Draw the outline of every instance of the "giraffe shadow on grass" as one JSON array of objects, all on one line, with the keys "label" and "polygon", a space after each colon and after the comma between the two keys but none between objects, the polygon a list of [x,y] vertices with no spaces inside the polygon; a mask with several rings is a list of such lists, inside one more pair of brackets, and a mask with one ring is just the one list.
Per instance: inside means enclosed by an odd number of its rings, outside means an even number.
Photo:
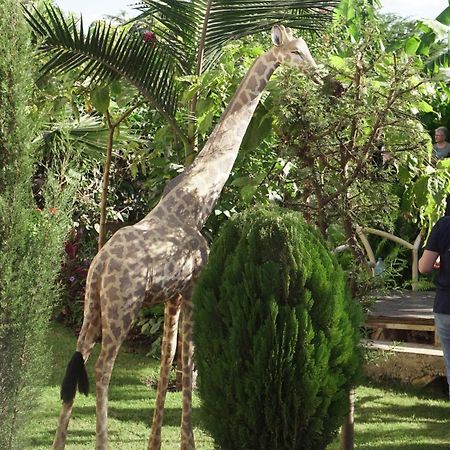
[{"label": "giraffe shadow on grass", "polygon": [[[148,426],[153,415],[153,410],[150,402],[148,408],[131,408],[117,407],[111,404],[109,408],[109,414],[110,419],[114,419],[123,422],[127,422],[127,421]],[[164,416],[164,426],[179,426],[181,421],[181,408],[166,408]],[[74,413],[77,416],[84,418],[92,417],[93,429],[95,431],[95,403],[90,406],[79,406]],[[201,409],[198,407],[192,409],[193,423],[198,427],[203,428],[202,414]]]}]

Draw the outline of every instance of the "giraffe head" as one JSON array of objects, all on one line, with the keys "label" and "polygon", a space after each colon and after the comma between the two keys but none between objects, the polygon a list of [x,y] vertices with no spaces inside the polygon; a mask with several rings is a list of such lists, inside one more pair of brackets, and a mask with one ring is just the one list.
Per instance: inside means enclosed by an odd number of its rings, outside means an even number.
[{"label": "giraffe head", "polygon": [[317,66],[311,54],[305,41],[301,38],[294,37],[291,29],[282,25],[275,25],[272,29],[272,40],[275,46],[274,53],[280,64],[287,64],[298,68],[303,72],[315,78]]}]

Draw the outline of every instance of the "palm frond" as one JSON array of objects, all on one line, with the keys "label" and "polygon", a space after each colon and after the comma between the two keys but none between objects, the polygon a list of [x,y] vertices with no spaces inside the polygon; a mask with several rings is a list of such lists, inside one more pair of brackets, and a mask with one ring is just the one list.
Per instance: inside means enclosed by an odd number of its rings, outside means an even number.
[{"label": "palm frond", "polygon": [[[150,18],[155,21],[155,28],[158,22],[169,31],[161,37],[171,40],[173,54],[176,59],[180,44],[184,47],[184,56],[190,58],[191,72],[194,66],[198,48],[203,47],[204,71],[219,57],[224,46],[232,40],[256,33],[270,30],[274,24],[280,23],[296,29],[314,31],[320,31],[330,19],[333,8],[340,2],[336,0],[236,0],[232,1],[220,0],[141,0],[137,6],[143,13],[137,19],[142,20]],[[203,27],[206,32],[202,43],[202,31]],[[187,64],[187,60],[182,60],[183,65]]]},{"label": "palm frond", "polygon": [[218,52],[231,40],[271,29],[274,24],[281,23],[295,29],[313,31],[320,31],[329,20],[333,7],[337,6],[338,1],[290,0],[278,1],[272,0],[261,2],[246,0],[242,0],[235,2],[217,1],[213,2],[205,42],[205,67],[209,66],[214,60]]},{"label": "palm frond", "polygon": [[142,95],[146,98],[161,112],[166,116],[174,117],[177,103],[177,93],[174,86],[174,62],[164,47],[157,44],[144,42],[137,33],[131,33],[124,29],[120,31],[109,24],[102,22],[97,22],[85,31],[81,17],[78,26],[75,19],[66,19],[59,8],[49,5],[45,5],[45,15],[33,7],[33,11],[24,8],[26,19],[36,35],[43,39],[39,48],[40,52],[51,57],[42,68],[42,75],[49,73],[65,73],[77,67],[82,67],[81,76],[82,80],[89,79],[95,82],[107,82],[120,78],[126,79],[137,88]]}]

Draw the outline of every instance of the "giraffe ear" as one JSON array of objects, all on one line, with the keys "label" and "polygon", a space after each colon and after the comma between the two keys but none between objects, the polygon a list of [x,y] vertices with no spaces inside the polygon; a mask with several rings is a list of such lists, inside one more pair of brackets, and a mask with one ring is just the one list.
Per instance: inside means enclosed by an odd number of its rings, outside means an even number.
[{"label": "giraffe ear", "polygon": [[272,41],[275,46],[279,46],[283,44],[284,35],[285,29],[283,25],[274,25],[272,29]]}]

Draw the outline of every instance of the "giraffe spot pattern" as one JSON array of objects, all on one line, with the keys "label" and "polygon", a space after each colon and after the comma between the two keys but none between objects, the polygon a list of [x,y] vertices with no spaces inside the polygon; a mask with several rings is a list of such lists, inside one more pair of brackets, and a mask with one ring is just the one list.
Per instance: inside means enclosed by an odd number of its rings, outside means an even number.
[{"label": "giraffe spot pattern", "polygon": [[121,335],[121,331],[122,331],[120,327],[112,323],[111,328],[112,333],[116,339],[120,339],[119,338]]},{"label": "giraffe spot pattern", "polygon": [[247,89],[251,90],[252,91],[256,91],[257,85],[257,80],[255,76],[253,75],[251,76],[250,76],[248,81],[247,84]]},{"label": "giraffe spot pattern", "polygon": [[124,254],[124,246],[122,245],[117,246],[116,244],[116,246],[112,246],[112,249],[109,250],[110,254],[111,254],[119,258],[122,258]]},{"label": "giraffe spot pattern", "polygon": [[111,274],[104,277],[104,285],[106,285],[106,286],[114,283],[116,279],[116,278],[115,274]]},{"label": "giraffe spot pattern", "polygon": [[127,272],[123,276],[119,278],[119,286],[121,291],[125,291],[131,286],[132,282],[130,277]]},{"label": "giraffe spot pattern", "polygon": [[132,318],[130,314],[126,314],[122,319],[124,326],[125,329],[129,329],[129,326],[130,328],[132,322]]},{"label": "giraffe spot pattern", "polygon": [[108,309],[108,317],[116,322],[119,318],[118,306],[115,304]]}]

